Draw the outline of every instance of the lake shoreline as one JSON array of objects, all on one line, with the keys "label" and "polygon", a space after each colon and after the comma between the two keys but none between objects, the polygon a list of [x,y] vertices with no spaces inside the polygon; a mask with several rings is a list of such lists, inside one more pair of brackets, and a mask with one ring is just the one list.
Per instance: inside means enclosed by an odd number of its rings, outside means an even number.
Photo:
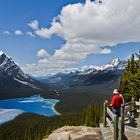
[{"label": "lake shoreline", "polygon": [[[44,116],[48,116],[49,117],[57,115],[62,115],[57,111],[56,107],[58,102],[61,102],[57,99],[48,99],[44,98],[39,95],[35,95],[30,97],[24,98],[20,98],[10,99],[0,100],[0,108],[1,112],[0,118],[1,122],[0,124],[2,124],[10,121],[14,119],[18,116],[24,113],[32,113]],[[7,117],[6,118],[2,117],[4,116],[4,112],[5,113]],[[22,112],[18,113],[16,110],[20,110]],[[13,111],[12,114],[8,113],[11,111]],[[6,112],[7,109],[9,112]],[[15,105],[15,106],[13,105],[14,103]],[[5,103],[5,108],[4,106]],[[9,108],[8,106],[9,104]],[[20,107],[21,105],[21,109]],[[30,111],[29,109],[30,107]],[[14,111],[15,110],[15,113]]]}]

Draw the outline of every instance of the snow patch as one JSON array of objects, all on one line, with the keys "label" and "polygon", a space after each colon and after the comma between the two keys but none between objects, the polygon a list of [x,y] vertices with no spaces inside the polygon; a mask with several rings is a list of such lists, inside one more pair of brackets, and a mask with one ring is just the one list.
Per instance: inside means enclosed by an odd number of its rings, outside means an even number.
[{"label": "snow patch", "polygon": [[5,53],[1,51],[0,52],[0,56]]},{"label": "snow patch", "polygon": [[14,118],[20,114],[22,114],[24,111],[17,109],[0,109],[0,124],[7,122],[14,119]]},{"label": "snow patch", "polygon": [[13,79],[21,83],[22,84],[26,85],[34,89],[39,89],[39,88],[30,83],[26,82],[27,81],[22,81],[18,79],[15,78]]}]

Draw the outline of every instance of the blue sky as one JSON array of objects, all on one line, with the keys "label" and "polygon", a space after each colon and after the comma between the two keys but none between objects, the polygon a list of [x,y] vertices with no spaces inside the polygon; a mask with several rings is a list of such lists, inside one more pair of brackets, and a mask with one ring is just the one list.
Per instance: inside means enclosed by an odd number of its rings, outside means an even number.
[{"label": "blue sky", "polygon": [[[138,0],[134,2],[127,0],[115,2],[115,0],[103,0],[103,3],[93,2],[89,0],[21,0],[23,1],[15,0],[0,0],[0,50],[4,51],[8,55],[14,59],[23,69],[27,73],[35,75],[45,75],[50,73],[54,73],[68,68],[78,67],[79,68],[85,65],[101,65],[107,63],[115,58],[124,59],[128,59],[132,53],[137,52],[140,45],[139,30],[140,21],[138,17],[139,9],[137,6],[139,2]],[[132,7],[132,11],[129,11],[127,7]],[[137,22],[132,22],[135,16]],[[129,15],[129,12],[134,13],[134,14]],[[32,27],[35,25],[37,27]],[[123,14],[127,12],[127,14]]]}]

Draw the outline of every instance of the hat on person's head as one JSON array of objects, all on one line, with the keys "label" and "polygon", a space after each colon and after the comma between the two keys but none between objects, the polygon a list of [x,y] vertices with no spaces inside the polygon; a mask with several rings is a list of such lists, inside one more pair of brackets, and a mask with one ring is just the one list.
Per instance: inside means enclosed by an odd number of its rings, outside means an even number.
[{"label": "hat on person's head", "polygon": [[117,89],[114,89],[113,93],[116,94],[118,94],[119,93]]}]

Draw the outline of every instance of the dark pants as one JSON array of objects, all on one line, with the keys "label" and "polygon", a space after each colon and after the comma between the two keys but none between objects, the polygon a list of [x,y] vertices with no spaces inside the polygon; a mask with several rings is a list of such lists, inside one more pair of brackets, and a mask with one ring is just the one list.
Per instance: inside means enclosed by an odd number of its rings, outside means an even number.
[{"label": "dark pants", "polygon": [[113,108],[112,110],[114,114],[115,114],[120,117],[120,108],[116,109]]}]

